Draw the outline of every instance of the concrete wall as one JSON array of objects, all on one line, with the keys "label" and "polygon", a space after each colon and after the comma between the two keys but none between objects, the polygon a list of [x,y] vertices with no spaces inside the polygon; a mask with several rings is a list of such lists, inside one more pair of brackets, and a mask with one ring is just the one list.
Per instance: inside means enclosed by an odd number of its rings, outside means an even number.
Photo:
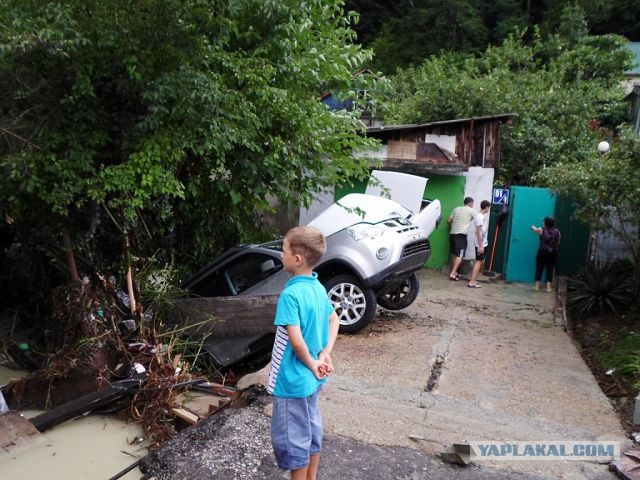
[{"label": "concrete wall", "polygon": [[[468,171],[461,174],[465,179],[465,188],[464,197],[472,197],[474,200],[474,210],[480,211],[480,203],[484,200],[492,201],[494,177],[494,168],[470,167]],[[473,232],[470,232],[468,239],[468,247],[465,255],[465,259],[475,259],[475,247],[476,241]],[[487,226],[490,220],[488,214],[485,220]]]},{"label": "concrete wall", "polygon": [[482,200],[492,201],[493,186],[494,180],[494,169],[490,168],[474,167],[470,167],[468,172],[463,172],[462,174],[465,178],[466,182],[464,195],[465,197],[469,196],[475,199],[475,209],[479,211],[480,204]]},{"label": "concrete wall", "polygon": [[314,200],[309,208],[301,207],[299,213],[299,225],[306,225],[324,210],[334,203],[335,196],[335,192],[333,189],[330,191],[316,194]]}]

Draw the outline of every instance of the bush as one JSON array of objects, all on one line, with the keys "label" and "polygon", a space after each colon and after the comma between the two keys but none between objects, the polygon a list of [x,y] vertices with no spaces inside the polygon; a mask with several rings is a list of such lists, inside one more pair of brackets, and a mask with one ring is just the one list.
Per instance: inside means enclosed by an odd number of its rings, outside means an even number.
[{"label": "bush", "polygon": [[630,306],[633,300],[632,291],[632,279],[627,264],[623,262],[607,263],[601,263],[593,262],[584,267],[577,275],[568,281],[568,289],[567,304],[570,311],[580,317],[585,317],[597,312],[601,313],[608,311],[615,313]]},{"label": "bush", "polygon": [[632,388],[636,389],[640,388],[640,333],[631,333],[625,338],[618,342],[614,347],[612,353],[603,357],[603,362],[610,366],[615,368],[617,373],[629,378],[632,383]]}]

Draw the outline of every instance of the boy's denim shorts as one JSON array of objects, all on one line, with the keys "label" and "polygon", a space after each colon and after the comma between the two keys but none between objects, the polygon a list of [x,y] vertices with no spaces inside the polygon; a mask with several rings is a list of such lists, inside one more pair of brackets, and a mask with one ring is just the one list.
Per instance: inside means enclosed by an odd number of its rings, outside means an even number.
[{"label": "boy's denim shorts", "polygon": [[323,432],[321,415],[318,406],[318,399],[322,387],[320,386],[313,395],[302,398],[293,398],[273,397],[273,406],[271,436],[275,456],[279,467],[285,470],[296,470],[309,464],[311,455],[319,454],[321,448]]}]

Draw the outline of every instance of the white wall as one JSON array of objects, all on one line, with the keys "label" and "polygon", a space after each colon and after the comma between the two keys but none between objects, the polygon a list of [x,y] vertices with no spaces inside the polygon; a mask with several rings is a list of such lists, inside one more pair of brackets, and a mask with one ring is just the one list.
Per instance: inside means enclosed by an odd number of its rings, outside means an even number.
[{"label": "white wall", "polygon": [[[495,172],[493,168],[474,167],[470,167],[468,171],[457,174],[465,177],[465,192],[464,197],[472,197],[474,200],[474,210],[480,211],[480,203],[484,200],[492,201],[493,185]],[[476,241],[474,233],[471,232],[468,237],[468,247],[464,259],[475,259],[475,249]],[[485,218],[485,222],[489,223],[489,214]]]},{"label": "white wall", "polygon": [[299,221],[299,225],[303,226],[306,225],[318,215],[334,203],[335,193],[335,189],[321,193],[316,193],[313,201],[308,209],[303,207],[300,208]]},{"label": "white wall", "polygon": [[450,152],[455,154],[456,148],[456,136],[427,134],[425,136],[425,143],[434,143],[440,147],[444,148]]},{"label": "white wall", "polygon": [[465,193],[465,197],[473,197],[475,209],[479,211],[481,201],[484,200],[492,201],[493,186],[494,180],[494,168],[470,167],[467,172],[462,172],[462,176],[466,177]]}]

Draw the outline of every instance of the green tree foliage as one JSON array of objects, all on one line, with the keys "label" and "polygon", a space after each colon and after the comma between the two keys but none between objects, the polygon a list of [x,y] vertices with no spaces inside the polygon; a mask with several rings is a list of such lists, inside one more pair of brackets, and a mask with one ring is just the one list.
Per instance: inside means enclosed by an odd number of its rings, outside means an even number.
[{"label": "green tree foliage", "polygon": [[480,53],[490,45],[499,45],[517,30],[533,32],[536,28],[545,35],[558,30],[561,24],[566,22],[567,10],[587,15],[581,19],[586,34],[619,34],[632,41],[640,41],[640,11],[632,0],[547,0],[541,1],[491,0],[346,0],[347,8],[359,12],[360,22],[355,26],[360,42],[364,45],[373,47],[375,51],[375,66],[387,73],[394,73],[397,68],[418,64],[429,56],[441,52]]},{"label": "green tree foliage", "polygon": [[159,249],[170,258],[197,264],[234,242],[255,239],[259,233],[256,210],[267,210],[269,197],[284,202],[308,203],[314,191],[337,184],[348,174],[355,177],[367,175],[367,168],[351,155],[371,143],[357,134],[360,126],[355,113],[329,111],[318,100],[328,90],[351,92],[354,71],[370,61],[371,55],[353,42],[352,18],[344,14],[341,0],[231,0],[202,2],[194,0],[136,0],[72,0],[61,2],[34,0],[1,0],[0,11],[0,169],[0,197],[2,210],[13,218],[15,228],[36,225],[41,245],[56,245],[61,231],[70,231],[78,248],[93,261],[120,258],[125,237],[142,257]]},{"label": "green tree foliage", "polygon": [[[387,19],[371,46],[376,53],[376,66],[390,72],[404,65],[414,64],[431,55],[436,54],[443,50],[453,49],[473,52],[482,50],[487,43],[487,32],[473,0],[429,0],[418,6],[408,8],[409,14]],[[425,40],[428,35],[429,41]]]},{"label": "green tree foliage", "polygon": [[530,185],[535,172],[560,160],[570,163],[579,163],[589,158],[600,124],[616,125],[624,119],[623,93],[619,81],[629,58],[624,39],[614,36],[583,36],[577,39],[573,33],[580,30],[564,27],[573,34],[569,39],[556,34],[543,38],[536,33],[531,43],[524,42],[523,34],[511,36],[501,46],[488,48],[482,56],[447,54],[431,57],[419,66],[402,70],[390,80],[388,89],[381,93],[378,103],[386,106],[386,123],[421,123],[467,117],[511,113],[516,115],[511,126],[502,128],[502,156],[498,174],[506,184]]},{"label": "green tree foliage", "polygon": [[634,282],[634,297],[637,301],[640,290],[640,215],[640,176],[638,172],[640,168],[640,136],[631,128],[625,125],[611,143],[611,150],[604,154],[598,154],[593,143],[583,161],[579,163],[563,160],[540,172],[539,179],[549,185],[556,191],[573,199],[579,207],[576,213],[586,224],[613,233],[623,241],[635,264]]}]

